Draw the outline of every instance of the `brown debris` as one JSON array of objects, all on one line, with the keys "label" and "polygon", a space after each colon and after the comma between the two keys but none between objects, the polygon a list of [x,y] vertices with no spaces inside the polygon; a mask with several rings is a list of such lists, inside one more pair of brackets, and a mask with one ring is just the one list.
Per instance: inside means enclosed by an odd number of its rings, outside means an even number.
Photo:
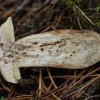
[{"label": "brown debris", "polygon": [[[62,69],[52,68],[42,69],[41,67],[40,69],[26,68],[21,69],[21,73],[23,78],[22,83],[16,84],[12,84],[7,82],[3,79],[1,75],[0,76],[0,97],[4,97],[5,99],[6,100],[39,100],[37,99],[44,100],[65,100],[70,99],[70,100],[78,98],[83,98],[83,100],[89,100],[94,98],[98,100],[100,99],[100,93],[99,88],[100,90],[100,84],[98,84],[100,81],[100,63],[97,63],[97,64],[85,69],[77,70]],[[75,13],[73,10],[69,10],[64,2],[59,0],[1,0],[0,3],[0,25],[10,16],[11,16],[14,24],[16,40],[17,40],[26,36],[39,33],[42,32],[60,29],[85,29],[95,29],[95,26],[91,25],[86,19],[81,20],[83,17],[78,16],[79,13]],[[85,10],[88,14],[86,15],[96,14],[89,8],[91,8],[96,5],[98,1],[95,2],[91,0],[88,1],[90,2],[86,1],[84,3],[86,2],[84,11]],[[92,91],[91,93],[89,92]]]}]

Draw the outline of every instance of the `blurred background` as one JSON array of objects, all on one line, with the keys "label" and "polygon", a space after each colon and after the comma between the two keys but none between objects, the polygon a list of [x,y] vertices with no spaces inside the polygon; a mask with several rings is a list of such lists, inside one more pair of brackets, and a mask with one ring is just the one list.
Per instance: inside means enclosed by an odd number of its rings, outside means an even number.
[{"label": "blurred background", "polygon": [[[48,31],[62,29],[73,29],[80,30],[84,29],[89,30],[93,30],[99,33],[100,31],[100,0],[0,0],[0,25],[6,21],[9,16],[11,15],[14,26],[15,36],[16,40],[25,37],[29,35],[37,34]],[[98,77],[100,70],[98,67],[100,65],[98,62],[95,66],[94,64],[91,68],[89,68],[82,70],[75,70],[51,68],[51,69],[23,68],[21,69],[22,79],[22,83],[17,84],[12,84],[5,81],[1,75],[0,78],[0,100],[100,100],[100,94],[99,96],[100,90],[100,78]],[[42,74],[42,82],[40,83],[40,77]],[[55,83],[55,85],[52,84],[52,79]],[[41,87],[40,85],[42,83]],[[49,78],[52,77],[51,79]]]}]

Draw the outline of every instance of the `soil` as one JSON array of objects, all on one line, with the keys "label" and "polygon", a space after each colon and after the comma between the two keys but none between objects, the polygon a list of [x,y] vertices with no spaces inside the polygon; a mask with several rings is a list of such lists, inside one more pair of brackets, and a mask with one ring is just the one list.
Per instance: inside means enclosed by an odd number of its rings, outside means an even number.
[{"label": "soil", "polygon": [[[16,39],[17,40],[27,36],[36,34],[40,34],[43,32],[52,31],[50,30],[67,29],[73,29],[82,30],[80,29],[93,30],[99,32],[100,32],[99,25],[99,13],[97,13],[95,9],[99,3],[100,1],[98,0],[92,1],[94,0],[89,0],[85,1],[81,0],[0,0],[0,25],[6,21],[9,16],[11,15],[14,26],[15,37]],[[99,61],[98,63],[85,69],[77,70],[66,69],[52,68],[21,68],[20,70],[22,78],[22,80],[17,84],[13,84],[8,82],[3,79],[2,75],[0,75],[0,100],[99,100],[100,98],[100,67],[99,69],[100,64]],[[85,17],[82,12],[84,12],[88,18]],[[74,3],[69,3],[69,1],[71,1]],[[78,6],[79,8],[76,7]],[[90,19],[91,21],[88,20]]]}]

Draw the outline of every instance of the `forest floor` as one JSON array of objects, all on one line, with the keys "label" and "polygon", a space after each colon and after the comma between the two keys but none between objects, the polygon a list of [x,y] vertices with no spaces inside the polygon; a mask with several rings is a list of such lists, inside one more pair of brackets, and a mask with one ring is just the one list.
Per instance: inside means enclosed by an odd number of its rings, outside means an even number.
[{"label": "forest floor", "polygon": [[[99,11],[100,7],[98,5],[100,1],[98,0],[89,0],[85,1],[79,0],[0,0],[0,25],[6,21],[9,16],[11,15],[14,26],[15,36],[16,40],[17,40],[30,35],[37,34],[53,30],[64,29],[75,29],[80,30],[84,29],[89,30],[93,30],[99,32],[99,27],[100,23],[99,18],[100,14]],[[22,83],[14,84],[7,82],[3,79],[2,75],[0,75],[0,100],[100,100],[100,64],[98,61],[98,63],[88,68],[84,69],[73,70],[69,69],[49,68],[22,68],[20,69],[22,78]],[[69,1],[73,1],[74,2],[69,2]]]}]

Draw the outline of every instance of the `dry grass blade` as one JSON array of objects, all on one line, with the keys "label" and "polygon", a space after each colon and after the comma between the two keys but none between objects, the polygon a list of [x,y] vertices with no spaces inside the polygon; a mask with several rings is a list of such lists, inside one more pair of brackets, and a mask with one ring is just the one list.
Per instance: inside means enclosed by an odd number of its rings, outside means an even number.
[{"label": "dry grass blade", "polygon": [[6,97],[6,100],[10,100],[11,97],[14,92],[15,88],[15,84],[14,86],[13,84],[9,92],[8,97],[7,99]]},{"label": "dry grass blade", "polygon": [[46,87],[43,81],[43,86],[46,91],[46,93],[48,93],[52,95],[56,100],[62,100],[60,98],[55,95],[55,94],[50,92],[50,89],[52,85],[52,82],[49,87],[49,88]]},{"label": "dry grass blade", "polygon": [[40,68],[39,81],[38,93],[38,97],[40,97],[42,92],[42,69]]},{"label": "dry grass blade", "polygon": [[78,92],[71,97],[73,98],[78,98],[84,93],[88,86],[89,86],[93,83],[99,79],[100,79],[100,75],[95,78],[91,80],[79,89],[78,88]]},{"label": "dry grass blade", "polygon": [[69,89],[72,89],[70,87],[76,83],[76,80],[80,78],[87,69],[85,69],[79,73],[75,79],[74,77],[71,83],[70,81],[69,87],[68,85]]},{"label": "dry grass blade", "polygon": [[74,84],[73,85],[69,87],[69,89],[73,88],[75,86],[87,77],[99,70],[100,70],[100,67],[98,67],[98,68],[92,71],[88,74],[82,78]]},{"label": "dry grass blade", "polygon": [[48,68],[47,67],[47,71],[50,79],[55,88],[57,89],[57,87],[52,77]]},{"label": "dry grass blade", "polygon": [[[20,96],[12,97],[8,100],[34,100],[33,97],[33,95],[22,95]],[[6,100],[6,99],[5,98],[5,100]]]},{"label": "dry grass blade", "polygon": [[92,96],[90,96],[84,100],[90,100],[94,98],[100,97],[100,94]]},{"label": "dry grass blade", "polygon": [[10,88],[5,85],[2,81],[0,77],[0,82],[5,90],[10,91]]}]

